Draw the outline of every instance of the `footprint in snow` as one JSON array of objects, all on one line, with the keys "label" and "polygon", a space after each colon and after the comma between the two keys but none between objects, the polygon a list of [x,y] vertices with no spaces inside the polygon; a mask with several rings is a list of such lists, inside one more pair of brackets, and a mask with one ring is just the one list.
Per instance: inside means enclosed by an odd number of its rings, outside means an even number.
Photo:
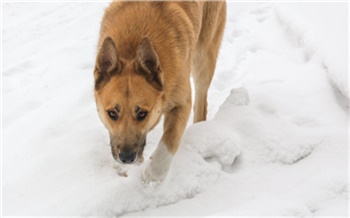
[{"label": "footprint in snow", "polygon": [[255,9],[250,12],[251,14],[255,15],[256,21],[260,23],[264,22],[270,15],[271,7],[269,5],[265,5],[261,7]]}]

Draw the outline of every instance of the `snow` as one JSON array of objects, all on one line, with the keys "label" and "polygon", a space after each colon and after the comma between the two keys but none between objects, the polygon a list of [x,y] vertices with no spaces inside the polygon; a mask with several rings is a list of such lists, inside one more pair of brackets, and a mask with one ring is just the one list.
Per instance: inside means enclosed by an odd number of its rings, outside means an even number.
[{"label": "snow", "polygon": [[[227,24],[215,75],[209,93],[209,108],[208,121],[193,125],[189,124],[168,175],[163,183],[145,186],[141,181],[141,173],[162,135],[162,122],[149,134],[145,154],[146,162],[138,166],[119,167],[110,154],[108,134],[98,118],[93,97],[93,70],[100,22],[104,9],[109,3],[56,3],[3,3],[2,80],[3,115],[2,120],[2,183],[3,215],[104,215],[127,216],[161,215],[166,216],[189,215],[206,216],[258,215],[293,216],[320,215],[324,216],[348,215],[348,157],[347,74],[347,53],[344,49],[347,39],[346,3],[228,3],[228,13]],[[128,177],[117,175],[122,171],[127,171]]]},{"label": "snow", "polygon": [[324,65],[331,80],[343,95],[349,98],[348,87],[348,62],[348,24],[347,20],[348,14],[348,8],[347,4],[341,3],[324,2],[322,3],[309,3],[299,4],[279,3],[275,8],[280,20],[285,24],[285,27],[295,41],[297,45],[304,47],[306,50],[306,58],[310,58],[314,53],[320,57]]}]

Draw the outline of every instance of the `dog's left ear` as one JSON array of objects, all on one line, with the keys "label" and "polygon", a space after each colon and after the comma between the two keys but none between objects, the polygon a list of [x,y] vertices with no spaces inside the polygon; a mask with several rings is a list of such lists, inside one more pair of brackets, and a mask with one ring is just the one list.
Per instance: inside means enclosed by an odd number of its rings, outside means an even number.
[{"label": "dog's left ear", "polygon": [[156,88],[156,89],[161,91],[163,88],[163,77],[160,66],[160,62],[157,54],[152,44],[151,40],[147,37],[143,37],[140,43],[137,48],[135,65],[137,73],[138,73],[144,76],[149,83]]}]

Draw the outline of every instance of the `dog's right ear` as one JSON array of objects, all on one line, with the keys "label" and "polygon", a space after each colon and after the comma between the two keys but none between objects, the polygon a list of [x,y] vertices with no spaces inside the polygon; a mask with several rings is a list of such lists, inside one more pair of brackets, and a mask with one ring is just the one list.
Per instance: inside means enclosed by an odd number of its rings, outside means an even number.
[{"label": "dog's right ear", "polygon": [[103,42],[99,50],[97,57],[94,75],[95,79],[95,89],[96,89],[109,80],[111,76],[120,72],[121,70],[121,62],[118,56],[117,50],[114,42],[112,38],[110,37],[106,37]]}]

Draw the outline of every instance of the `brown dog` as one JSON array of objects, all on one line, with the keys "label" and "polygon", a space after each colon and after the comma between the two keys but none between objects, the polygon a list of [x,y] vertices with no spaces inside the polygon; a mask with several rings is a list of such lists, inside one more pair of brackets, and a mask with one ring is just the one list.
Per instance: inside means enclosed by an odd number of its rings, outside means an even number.
[{"label": "brown dog", "polygon": [[163,180],[167,173],[173,157],[178,149],[191,109],[191,99],[190,72],[192,71],[196,92],[194,108],[194,122],[205,121],[207,111],[207,93],[215,69],[216,61],[224,29],[226,14],[226,5],[225,1],[207,2],[148,2],[113,2],[106,10],[101,26],[98,54],[94,71],[95,85],[95,98],[100,119],[109,131],[113,157],[118,161],[124,163],[133,163],[141,159],[147,134],[158,122],[160,118],[164,113],[164,132],[160,142],[149,164],[142,173],[144,182]]}]

